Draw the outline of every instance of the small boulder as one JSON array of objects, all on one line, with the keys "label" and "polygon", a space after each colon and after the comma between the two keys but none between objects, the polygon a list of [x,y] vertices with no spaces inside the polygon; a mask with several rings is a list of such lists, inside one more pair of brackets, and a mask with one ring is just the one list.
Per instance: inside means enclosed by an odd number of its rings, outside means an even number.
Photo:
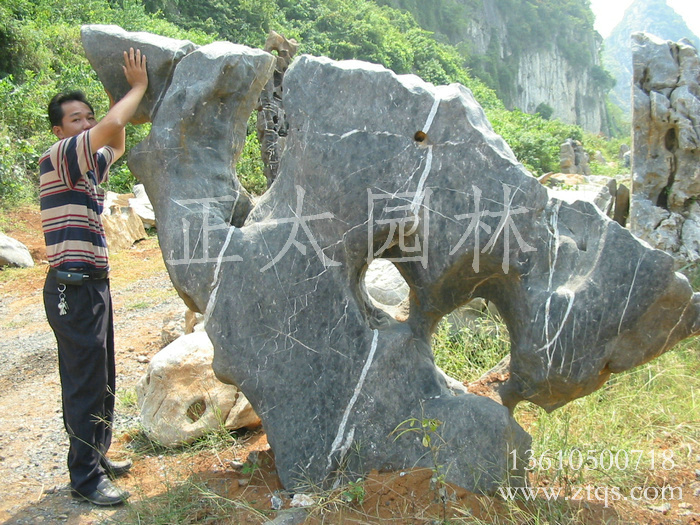
[{"label": "small boulder", "polygon": [[366,271],[364,280],[367,291],[371,299],[380,307],[396,307],[408,297],[409,287],[394,264],[390,261],[386,259],[376,259],[371,262]]},{"label": "small boulder", "polygon": [[607,161],[600,150],[596,150],[594,154],[593,161],[600,165],[607,165]]},{"label": "small boulder", "polygon": [[120,195],[113,192],[107,192],[104,205],[104,210],[102,216],[102,220],[109,249],[112,254],[122,250],[130,248],[134,243],[147,237],[146,232],[141,221],[134,211],[129,205],[129,195]]},{"label": "small boulder", "polygon": [[133,187],[134,197],[129,200],[129,205],[141,220],[146,229],[155,228],[156,226],[156,221],[153,207],[143,185],[142,184],[138,184]]},{"label": "small boulder", "polygon": [[215,376],[211,365],[214,353],[212,344],[204,331],[198,331],[179,338],[155,355],[149,365],[147,373],[137,385],[138,404],[140,408],[142,424],[148,436],[164,446],[175,446],[192,442],[207,433],[223,426],[230,430],[260,425],[260,420],[248,401],[236,386],[221,383]]},{"label": "small boulder", "polygon": [[631,150],[628,144],[621,144],[619,150],[618,155],[618,159],[623,161],[626,155],[626,154],[630,153]]},{"label": "small boulder", "polygon": [[34,263],[30,253],[26,246],[20,242],[0,232],[0,267],[5,266],[12,266],[26,268],[33,267]]}]

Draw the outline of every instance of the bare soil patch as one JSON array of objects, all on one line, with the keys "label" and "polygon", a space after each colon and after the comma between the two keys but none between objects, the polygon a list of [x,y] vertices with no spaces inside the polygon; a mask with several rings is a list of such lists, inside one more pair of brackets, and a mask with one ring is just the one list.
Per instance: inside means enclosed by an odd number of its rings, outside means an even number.
[{"label": "bare soil patch", "polygon": [[[220,448],[134,454],[133,443],[140,438],[136,418],[118,416],[113,457],[130,456],[136,461],[132,472],[118,483],[133,493],[129,505],[115,509],[102,509],[71,500],[65,463],[67,443],[61,416],[60,389],[53,336],[44,316],[41,291],[46,270],[38,208],[28,206],[11,213],[3,226],[6,233],[26,244],[37,262],[36,268],[0,270],[0,408],[0,524],[65,523],[79,525],[110,523],[264,523],[290,510],[293,495],[284,491],[277,478],[273,454],[262,431],[244,434]],[[700,490],[691,467],[672,471],[673,479],[659,479],[658,485],[683,486],[683,501],[675,501],[666,513],[627,501],[614,501],[608,506],[584,496],[549,501],[540,495],[534,502],[508,503],[498,498],[474,495],[458,487],[448,487],[441,493],[431,470],[421,469],[398,472],[373,472],[364,480],[348,480],[350,484],[331,491],[312,493],[314,505],[296,516],[297,523],[395,523],[399,524],[460,523],[589,523],[700,524]],[[155,237],[150,238],[112,257],[112,280],[117,350],[118,392],[130,392],[146,371],[150,359],[162,348],[161,331],[165,317],[184,311],[184,305],[170,284]],[[177,510],[170,522],[162,515],[168,507]],[[272,509],[279,502],[282,510]]]}]

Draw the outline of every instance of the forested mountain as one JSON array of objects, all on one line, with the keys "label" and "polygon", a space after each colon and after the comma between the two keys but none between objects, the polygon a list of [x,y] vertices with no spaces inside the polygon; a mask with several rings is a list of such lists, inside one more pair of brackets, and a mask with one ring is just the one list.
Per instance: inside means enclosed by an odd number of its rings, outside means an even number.
[{"label": "forested mountain", "polygon": [[[574,122],[542,96],[546,93],[571,95],[570,107],[587,116],[587,99],[596,107],[602,99],[602,87],[593,94],[576,88],[579,77],[589,78],[597,72],[593,47],[574,46],[567,35],[581,34],[582,42],[594,34],[587,0],[436,0],[428,5],[381,5],[371,0],[1,0],[0,9],[0,205],[36,194],[36,160],[53,139],[45,115],[47,102],[57,90],[81,87],[95,104],[99,116],[105,113],[108,100],[85,57],[79,37],[81,24],[116,24],[129,31],[146,31],[205,44],[220,39],[257,47],[262,46],[270,29],[300,42],[300,53],[323,55],[336,59],[363,59],[381,64],[399,73],[413,73],[434,84],[458,82],[470,88],[485,109],[494,129],[506,139],[520,161],[536,174],[558,169],[559,145],[568,138],[583,140],[591,152],[605,147],[601,140],[566,122]],[[253,125],[237,170],[244,184],[253,184],[253,192],[265,189],[257,140]],[[111,188],[127,191],[134,180],[123,161],[112,170]],[[148,127],[126,129],[130,145],[144,138]],[[509,110],[489,84],[498,90],[511,108],[519,108],[519,99],[528,99],[522,108],[537,114],[528,114],[517,109]],[[538,92],[525,90],[530,74],[541,82]],[[567,29],[551,30],[548,39],[536,36],[561,22]],[[552,74],[551,78],[541,75],[544,70]]]},{"label": "forested mountain", "polygon": [[616,80],[615,88],[609,95],[612,102],[621,108],[628,117],[631,110],[632,57],[631,54],[631,34],[638,31],[644,31],[666,40],[676,41],[687,37],[696,48],[700,50],[700,39],[687,26],[684,20],[663,0],[637,0],[627,9],[622,20],[604,41],[603,60],[606,69],[612,73]]},{"label": "forested mountain", "polygon": [[594,17],[587,0],[436,0],[429,2],[414,0],[377,0],[377,2],[409,10],[423,27],[435,32],[438,37],[458,47],[466,56],[467,64],[476,75],[496,91],[509,108],[517,107],[529,113],[542,111],[569,123],[575,123],[592,132],[607,131],[607,117],[605,107],[605,95],[615,82],[601,66],[599,59],[600,37],[593,27]]}]

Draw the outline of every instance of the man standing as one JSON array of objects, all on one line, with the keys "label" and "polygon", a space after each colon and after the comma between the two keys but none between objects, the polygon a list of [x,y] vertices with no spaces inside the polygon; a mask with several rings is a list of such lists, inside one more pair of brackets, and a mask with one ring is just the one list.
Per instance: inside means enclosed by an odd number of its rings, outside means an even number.
[{"label": "man standing", "polygon": [[68,465],[73,496],[101,506],[118,505],[129,497],[129,493],[117,487],[109,480],[130,470],[131,461],[113,462],[105,457],[111,443],[115,386],[114,340],[111,299],[108,276],[109,267],[106,240],[100,214],[103,208],[104,192],[98,185],[107,179],[109,166],[125,152],[125,126],[135,112],[148,87],[145,56],[132,49],[124,53],[124,73],[131,88],[123,98],[113,105],[98,124],[92,107],[81,92],[59,93],[49,103],[49,118],[53,132],[59,139],[40,160],[40,197],[42,224],[50,267],[44,287],[44,303],[48,320],[57,340],[64,423],[69,436]]}]

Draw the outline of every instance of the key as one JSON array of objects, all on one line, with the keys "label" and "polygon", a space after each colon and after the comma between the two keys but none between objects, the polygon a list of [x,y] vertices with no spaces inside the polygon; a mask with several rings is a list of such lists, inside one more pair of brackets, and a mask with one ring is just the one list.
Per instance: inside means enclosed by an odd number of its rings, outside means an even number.
[{"label": "key", "polygon": [[66,315],[69,308],[67,303],[65,299],[65,294],[66,284],[60,284],[58,288],[59,294],[59,301],[58,303],[59,315],[62,316]]}]

